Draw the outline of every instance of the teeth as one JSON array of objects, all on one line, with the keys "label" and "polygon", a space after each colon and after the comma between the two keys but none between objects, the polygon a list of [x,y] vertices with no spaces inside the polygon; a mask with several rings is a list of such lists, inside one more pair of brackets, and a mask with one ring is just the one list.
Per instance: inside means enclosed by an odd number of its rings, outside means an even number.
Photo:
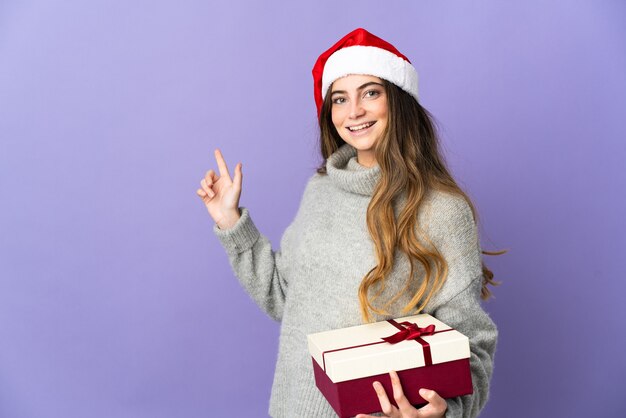
[{"label": "teeth", "polygon": [[368,123],[365,123],[357,126],[349,127],[347,128],[352,131],[357,131],[368,127],[372,125],[374,123],[372,122]]}]

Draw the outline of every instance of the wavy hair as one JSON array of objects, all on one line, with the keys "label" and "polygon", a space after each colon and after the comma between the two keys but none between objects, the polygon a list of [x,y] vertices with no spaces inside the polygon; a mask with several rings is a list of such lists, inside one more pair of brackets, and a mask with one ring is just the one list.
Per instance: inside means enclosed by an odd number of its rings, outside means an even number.
[{"label": "wavy hair", "polygon": [[[372,322],[370,311],[387,316],[386,309],[404,294],[411,284],[418,263],[424,270],[423,280],[407,305],[403,307],[402,313],[422,311],[432,297],[442,286],[447,276],[448,268],[447,262],[440,252],[421,231],[417,222],[417,214],[429,190],[440,190],[461,196],[470,205],[475,222],[478,218],[475,208],[467,194],[461,189],[449,172],[439,148],[439,140],[431,114],[414,98],[391,82],[382,80],[387,97],[388,115],[387,126],[381,140],[375,143],[375,158],[380,167],[381,177],[375,188],[367,210],[367,226],[375,247],[377,265],[364,276],[358,290],[362,318],[364,322]],[[332,106],[331,95],[327,94],[323,102],[319,121],[321,153],[324,163],[316,170],[320,174],[326,174],[326,159],[345,143],[336,130],[332,122],[331,110]],[[373,304],[385,289],[385,281],[392,269],[396,248],[407,256],[410,263],[410,273],[403,289],[395,295],[380,309]],[[493,279],[493,274],[482,261],[483,280],[481,296],[485,301],[492,295],[487,285],[498,285]],[[402,193],[406,193],[406,202],[396,219],[394,214],[393,203]],[[370,300],[369,294],[374,285],[379,289]],[[482,251],[483,254],[498,255],[506,251],[494,252]],[[424,243],[418,239],[418,234],[423,238]]]}]

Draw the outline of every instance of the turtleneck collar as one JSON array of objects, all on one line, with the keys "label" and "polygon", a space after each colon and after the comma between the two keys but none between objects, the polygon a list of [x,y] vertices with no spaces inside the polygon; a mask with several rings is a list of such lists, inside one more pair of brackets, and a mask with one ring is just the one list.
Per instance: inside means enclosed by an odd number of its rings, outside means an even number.
[{"label": "turtleneck collar", "polygon": [[363,195],[371,196],[376,185],[380,177],[380,168],[378,164],[372,167],[367,167],[360,165],[357,161],[357,150],[349,144],[345,143],[328,158],[326,164],[327,174],[334,184],[346,191]]}]

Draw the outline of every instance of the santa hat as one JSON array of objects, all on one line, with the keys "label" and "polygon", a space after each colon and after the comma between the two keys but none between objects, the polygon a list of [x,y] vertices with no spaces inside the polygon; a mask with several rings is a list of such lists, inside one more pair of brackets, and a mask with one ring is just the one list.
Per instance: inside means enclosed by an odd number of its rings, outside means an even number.
[{"label": "santa hat", "polygon": [[391,82],[410,94],[417,100],[418,96],[418,77],[417,72],[406,56],[400,53],[393,45],[361,28],[358,28],[346,35],[329,49],[321,54],[314,65],[312,72],[314,80],[314,94],[319,118],[323,101],[330,85],[337,79],[350,74],[359,74],[372,75]]}]

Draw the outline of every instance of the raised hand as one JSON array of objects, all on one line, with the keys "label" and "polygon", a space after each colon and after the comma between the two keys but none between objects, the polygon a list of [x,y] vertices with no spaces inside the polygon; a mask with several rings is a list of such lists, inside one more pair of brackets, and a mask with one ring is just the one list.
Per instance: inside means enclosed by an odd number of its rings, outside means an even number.
[{"label": "raised hand", "polygon": [[[447,404],[445,400],[438,395],[435,391],[424,389],[420,389],[420,396],[429,402],[419,409],[412,406],[404,395],[401,383],[396,372],[392,371],[390,374],[393,391],[393,395],[398,407],[391,404],[383,387],[379,382],[374,382],[373,385],[380,402],[382,412],[388,417],[393,418],[443,418],[447,409]],[[371,415],[360,414],[354,418],[377,418]]]},{"label": "raised hand", "polygon": [[200,183],[201,187],[197,190],[197,194],[203,201],[209,213],[220,229],[227,229],[231,227],[236,223],[240,216],[239,207],[239,202],[242,186],[242,164],[238,163],[235,169],[235,177],[231,178],[227,165],[219,149],[214,152],[219,171],[219,177],[212,169],[208,171]]}]

